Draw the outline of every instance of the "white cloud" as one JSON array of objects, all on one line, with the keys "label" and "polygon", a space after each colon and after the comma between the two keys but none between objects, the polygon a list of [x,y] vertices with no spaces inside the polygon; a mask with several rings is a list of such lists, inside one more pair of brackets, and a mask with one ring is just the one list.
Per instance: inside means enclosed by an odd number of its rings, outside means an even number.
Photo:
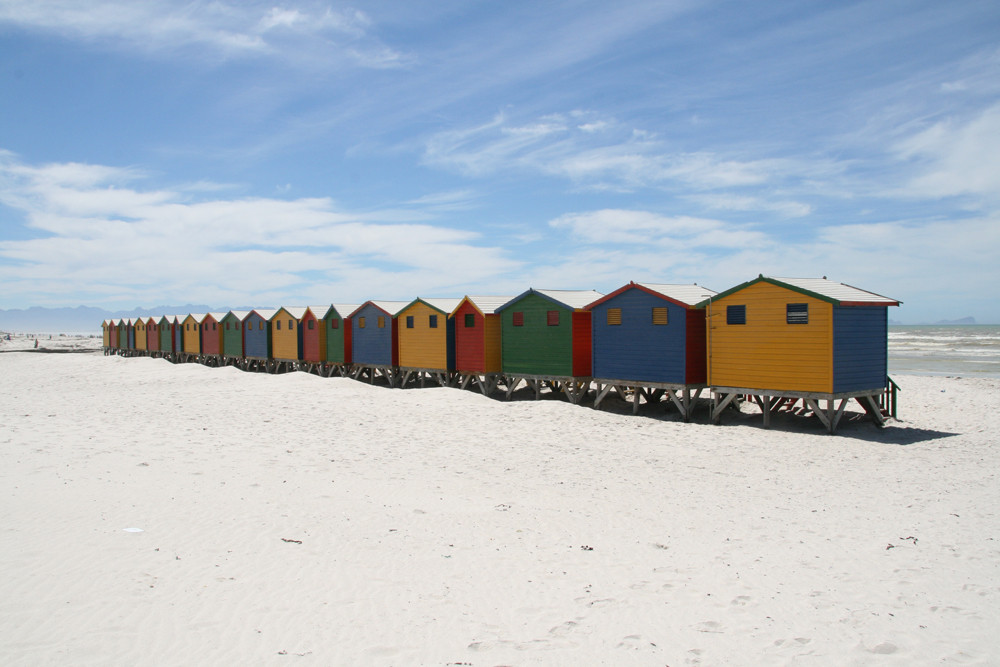
[{"label": "white cloud", "polygon": [[[132,304],[147,301],[258,303],[261,294],[321,302],[337,299],[390,298],[476,281],[485,281],[519,265],[498,248],[481,245],[479,233],[413,221],[432,218],[432,210],[461,202],[468,193],[445,193],[392,209],[358,214],[341,210],[328,198],[273,199],[263,198],[192,200],[190,191],[164,189],[145,191],[135,187],[136,172],[82,164],[34,167],[18,163],[8,152],[0,162],[0,202],[26,216],[25,238],[0,240],[0,279],[27,303],[47,303],[72,291],[83,299],[110,298]],[[374,283],[394,286],[392,294],[378,294],[356,277],[362,268],[368,276],[381,275]],[[316,285],[337,283],[349,290],[349,294],[320,294]]]}]

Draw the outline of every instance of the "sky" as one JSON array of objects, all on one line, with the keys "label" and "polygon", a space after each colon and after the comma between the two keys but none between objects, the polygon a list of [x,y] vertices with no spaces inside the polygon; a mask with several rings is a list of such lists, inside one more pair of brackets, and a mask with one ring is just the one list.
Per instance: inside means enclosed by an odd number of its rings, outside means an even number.
[{"label": "sky", "polygon": [[904,323],[972,317],[1000,324],[1000,5],[995,1],[747,2],[667,0],[571,1],[374,0],[352,4],[321,1],[0,0],[0,308],[90,306],[114,309],[193,303],[222,308],[521,293],[529,288],[614,290],[629,282],[697,283],[719,292],[759,276],[826,277],[903,301],[889,316]]}]

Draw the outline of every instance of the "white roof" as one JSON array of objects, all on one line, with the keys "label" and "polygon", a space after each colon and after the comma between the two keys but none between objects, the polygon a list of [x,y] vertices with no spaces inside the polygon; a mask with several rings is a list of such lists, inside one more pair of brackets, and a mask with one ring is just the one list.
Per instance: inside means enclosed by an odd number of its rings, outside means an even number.
[{"label": "white roof", "polygon": [[290,314],[293,318],[297,320],[301,319],[304,315],[306,311],[306,307],[290,307],[284,306],[283,309]]},{"label": "white roof", "polygon": [[369,302],[393,316],[396,315],[411,302],[397,301],[379,301],[373,300]]},{"label": "white roof", "polygon": [[269,320],[277,313],[277,309],[255,309],[249,312],[251,313],[255,313],[265,320]]},{"label": "white roof", "polygon": [[601,293],[593,290],[551,290],[535,289],[534,291],[550,298],[574,309],[581,309],[605,295]]},{"label": "white roof", "polygon": [[227,312],[215,312],[209,313],[216,321],[220,321],[228,314],[228,310]]},{"label": "white roof", "polygon": [[249,315],[250,311],[240,311],[232,310],[222,317],[228,316],[229,313],[233,314],[241,322]]},{"label": "white roof", "polygon": [[[471,302],[484,314],[495,314],[500,307],[515,298],[515,296],[495,296],[469,295],[464,298]],[[454,314],[462,300],[458,302],[450,314]]]},{"label": "white roof", "polygon": [[[196,322],[201,323],[204,319],[206,315],[205,313],[199,314],[192,313],[188,315],[196,320]],[[183,318],[187,320],[187,317]]]},{"label": "white roof", "polygon": [[825,278],[790,278],[770,277],[775,281],[840,302],[893,305],[898,305],[898,301],[870,292],[841,283],[831,281]]},{"label": "white roof", "polygon": [[694,305],[717,294],[715,291],[695,284],[670,284],[636,283],[645,288],[658,293],[668,298],[690,306]]},{"label": "white roof", "polygon": [[358,304],[334,303],[330,305],[336,309],[337,313],[342,317],[347,317],[361,306]]}]

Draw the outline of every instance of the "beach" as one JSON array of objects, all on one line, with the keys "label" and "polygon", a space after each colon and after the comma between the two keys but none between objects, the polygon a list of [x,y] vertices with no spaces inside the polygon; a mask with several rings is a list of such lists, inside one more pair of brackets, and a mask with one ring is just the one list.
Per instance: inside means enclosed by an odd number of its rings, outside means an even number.
[{"label": "beach", "polygon": [[899,419],[880,430],[862,418],[845,418],[834,437],[815,419],[780,415],[766,431],[751,405],[712,426],[703,410],[688,423],[661,408],[634,415],[611,400],[600,411],[554,398],[505,401],[447,387],[400,390],[299,373],[269,375],[91,353],[45,354],[12,351],[0,354],[4,390],[0,410],[0,527],[0,663],[7,665],[905,665],[1000,663],[1000,457],[995,420],[1000,411],[1000,379],[901,375]]}]

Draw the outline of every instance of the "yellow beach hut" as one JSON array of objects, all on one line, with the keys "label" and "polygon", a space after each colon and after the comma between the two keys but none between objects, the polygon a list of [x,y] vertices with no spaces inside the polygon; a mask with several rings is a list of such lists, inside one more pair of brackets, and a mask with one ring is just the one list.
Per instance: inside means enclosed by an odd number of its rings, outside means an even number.
[{"label": "yellow beach hut", "polygon": [[422,387],[426,378],[434,379],[443,387],[451,384],[451,373],[454,369],[454,326],[449,314],[458,307],[462,299],[452,298],[417,298],[397,314],[399,356],[398,361],[402,387],[412,378],[419,380]]}]

